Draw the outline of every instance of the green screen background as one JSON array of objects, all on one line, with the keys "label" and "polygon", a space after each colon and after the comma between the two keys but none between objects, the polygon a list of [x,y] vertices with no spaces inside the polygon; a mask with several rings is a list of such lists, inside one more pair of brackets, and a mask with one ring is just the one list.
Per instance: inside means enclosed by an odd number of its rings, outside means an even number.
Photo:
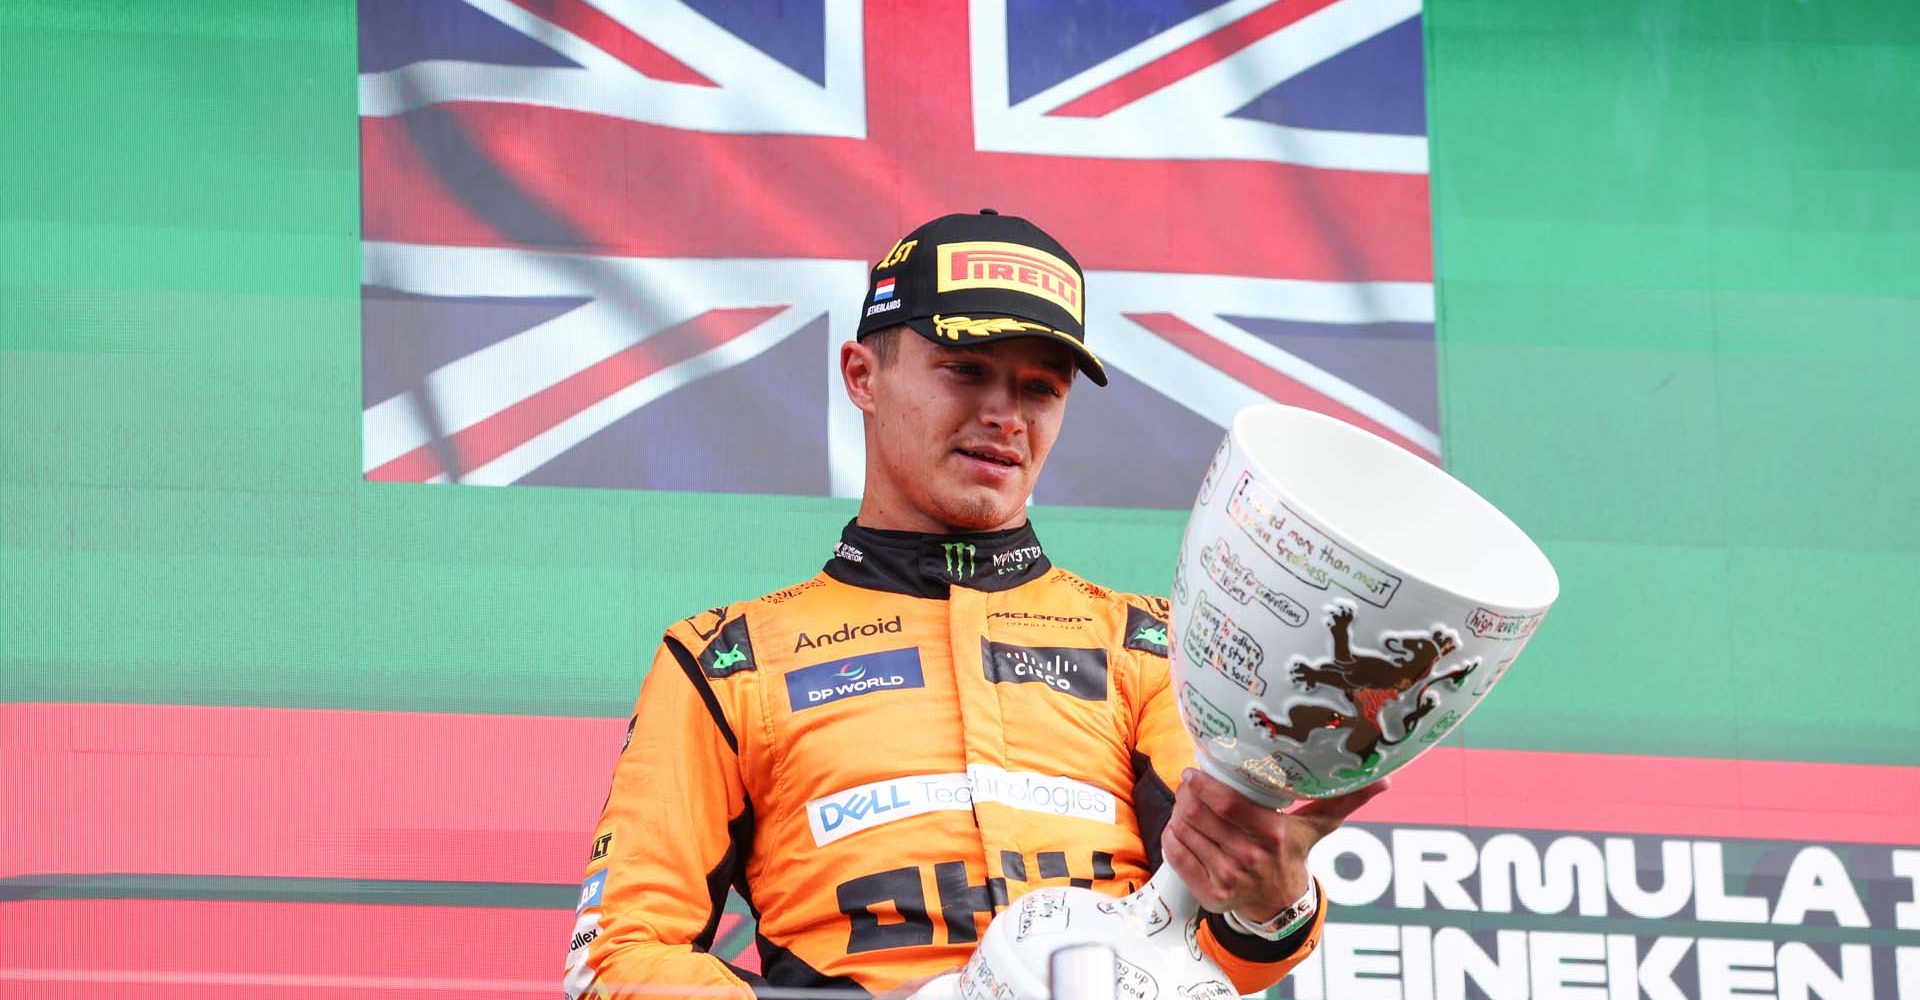
[{"label": "green screen background", "polygon": [[[1902,764],[1920,763],[1910,622],[1920,583],[1920,398],[1920,13],[1903,0],[1845,5],[1768,0],[1507,3],[1436,0],[1427,15],[1443,433],[1448,467],[1531,530],[1561,570],[1564,595],[1521,666],[1455,739],[1470,746]],[[372,485],[360,480],[358,189],[354,17],[351,3],[22,4],[0,13],[0,550],[0,698],[624,717],[661,627],[693,610],[772,589],[815,571],[851,504],[816,498]],[[1161,592],[1182,521],[1179,512],[1037,508],[1034,520],[1059,562],[1116,587]]]}]

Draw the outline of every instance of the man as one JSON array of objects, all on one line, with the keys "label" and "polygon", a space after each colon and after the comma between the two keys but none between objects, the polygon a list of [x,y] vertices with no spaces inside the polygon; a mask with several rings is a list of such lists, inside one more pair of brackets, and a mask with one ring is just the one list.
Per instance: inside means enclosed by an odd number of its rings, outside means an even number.
[{"label": "man", "polygon": [[[1303,863],[1307,850],[1377,789],[1284,814],[1261,808],[1197,771],[1169,689],[1165,600],[1110,592],[1051,564],[1026,519],[1026,502],[1055,441],[1076,371],[1105,386],[1103,365],[1085,345],[1083,275],[1070,254],[1034,224],[988,211],[933,220],[898,242],[873,270],[857,341],[841,348],[845,390],[863,415],[868,460],[863,500],[821,575],[756,600],[711,610],[670,627],[645,681],[594,844],[567,964],[566,993],[741,993],[770,986],[890,990],[963,965],[995,911],[1039,885],[1078,884],[1118,896],[1142,885],[1164,856],[1210,911],[1198,940],[1243,993],[1273,984],[1316,945],[1326,910]],[[750,901],[758,919],[760,974],[737,969],[708,954],[730,885]]]}]

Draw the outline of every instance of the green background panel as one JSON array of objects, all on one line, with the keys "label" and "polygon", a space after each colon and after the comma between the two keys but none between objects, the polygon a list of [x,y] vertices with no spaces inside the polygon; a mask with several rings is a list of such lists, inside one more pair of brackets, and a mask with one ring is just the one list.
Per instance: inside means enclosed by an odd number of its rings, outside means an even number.
[{"label": "green background panel", "polygon": [[[1920,583],[1920,400],[1920,15],[1911,3],[1651,0],[1621,4],[1436,0],[1427,13],[1442,411],[1448,467],[1532,530],[1562,571],[1563,599],[1500,694],[1452,739],[1471,746],[1920,764],[1907,625]],[[352,3],[47,4],[0,8],[0,488],[0,698],[624,716],[662,625],[694,610],[778,587],[815,571],[851,503],[814,498],[375,485],[360,481],[358,152]],[[1034,517],[1056,560],[1115,588],[1161,591],[1184,518],[1179,512],[1038,508]]]}]

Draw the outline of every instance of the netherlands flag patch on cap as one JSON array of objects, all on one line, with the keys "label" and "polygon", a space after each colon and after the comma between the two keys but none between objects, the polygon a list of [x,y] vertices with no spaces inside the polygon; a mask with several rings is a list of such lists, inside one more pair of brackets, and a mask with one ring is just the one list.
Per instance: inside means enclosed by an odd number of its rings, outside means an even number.
[{"label": "netherlands flag patch on cap", "polygon": [[896,278],[888,278],[876,283],[872,300],[877,302],[889,299],[894,296]]}]

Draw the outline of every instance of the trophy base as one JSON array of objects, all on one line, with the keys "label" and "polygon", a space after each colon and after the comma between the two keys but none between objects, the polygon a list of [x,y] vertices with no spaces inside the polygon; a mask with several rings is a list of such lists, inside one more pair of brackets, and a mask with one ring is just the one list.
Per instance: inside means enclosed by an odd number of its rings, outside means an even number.
[{"label": "trophy base", "polygon": [[1198,766],[1212,777],[1228,785],[1250,800],[1262,806],[1278,810],[1287,808],[1295,801],[1295,797],[1251,783],[1242,775],[1218,762],[1203,751],[1197,755]]}]

